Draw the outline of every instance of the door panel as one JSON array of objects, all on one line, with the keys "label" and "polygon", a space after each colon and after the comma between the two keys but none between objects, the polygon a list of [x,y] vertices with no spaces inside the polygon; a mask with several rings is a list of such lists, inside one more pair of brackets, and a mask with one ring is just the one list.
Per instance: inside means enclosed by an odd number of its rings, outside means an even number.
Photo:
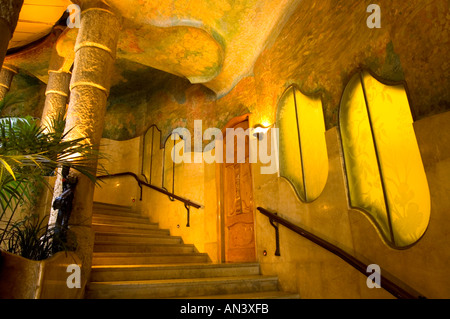
[{"label": "door panel", "polygon": [[[234,149],[234,163],[224,163],[224,178],[224,186],[223,190],[224,194],[224,230],[225,260],[228,262],[252,262],[256,260],[255,244],[252,184],[251,166],[249,162],[249,146],[248,136],[245,137],[245,144],[239,147],[245,147],[245,163],[237,163],[238,146],[236,142],[240,138],[235,138]],[[233,128],[243,128],[245,131],[248,127],[248,120],[237,125]],[[224,143],[224,154],[226,154],[226,137]]]}]

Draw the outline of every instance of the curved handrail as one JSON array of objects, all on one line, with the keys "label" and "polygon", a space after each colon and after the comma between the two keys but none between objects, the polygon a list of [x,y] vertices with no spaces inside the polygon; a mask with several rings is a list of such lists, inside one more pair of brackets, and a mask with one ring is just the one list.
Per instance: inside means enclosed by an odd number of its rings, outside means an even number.
[{"label": "curved handrail", "polygon": [[[366,264],[342,249],[315,235],[279,216],[261,207],[256,209],[269,218],[270,221],[274,221],[282,225],[303,237],[313,242],[334,254],[342,259],[366,276],[367,276],[367,270],[368,264]],[[399,299],[426,299],[423,295],[416,292],[412,293],[406,290],[384,276],[380,274],[381,283],[381,287]],[[409,290],[414,291],[410,287]]]},{"label": "curved handrail", "polygon": [[135,173],[129,172],[121,172],[123,173],[118,173],[106,175],[97,176],[97,179],[111,178],[115,177],[124,176],[130,176],[134,178],[137,182],[142,191],[142,185],[153,189],[174,199],[182,202],[187,206],[197,208],[197,209],[202,207],[201,205],[179,196],[172,193],[168,191],[158,187],[150,184],[140,179],[139,178]]}]

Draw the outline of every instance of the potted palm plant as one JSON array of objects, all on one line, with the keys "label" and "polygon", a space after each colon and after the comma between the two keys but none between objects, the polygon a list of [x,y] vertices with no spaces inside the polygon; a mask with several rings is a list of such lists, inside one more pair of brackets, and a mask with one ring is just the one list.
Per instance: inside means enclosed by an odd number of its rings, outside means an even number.
[{"label": "potted palm plant", "polygon": [[60,242],[55,234],[54,229],[47,224],[46,216],[37,219],[33,214],[33,206],[24,216],[23,207],[32,206],[39,194],[39,190],[48,185],[47,177],[57,174],[59,168],[64,167],[75,170],[87,176],[95,182],[96,169],[94,164],[99,155],[95,147],[86,142],[85,138],[66,140],[65,125],[65,120],[62,114],[45,125],[41,125],[38,120],[30,117],[20,118],[0,118],[0,275],[0,297],[11,298],[38,298],[42,293],[43,263],[54,258],[61,264],[61,256],[55,256],[55,246],[69,248]]}]

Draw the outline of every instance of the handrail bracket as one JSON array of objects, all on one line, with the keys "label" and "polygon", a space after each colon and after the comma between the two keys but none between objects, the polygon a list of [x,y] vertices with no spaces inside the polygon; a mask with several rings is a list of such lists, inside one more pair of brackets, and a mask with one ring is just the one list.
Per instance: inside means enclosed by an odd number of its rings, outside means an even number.
[{"label": "handrail bracket", "polygon": [[186,227],[190,227],[190,204],[189,206],[186,202],[184,205],[187,211],[187,222]]},{"label": "handrail bracket", "polygon": [[[275,223],[275,222],[272,218],[268,217],[270,222],[271,226],[273,226],[275,230],[275,244],[276,242],[275,256],[281,256],[280,253],[279,233],[279,227],[278,223]],[[273,213],[276,215],[277,215],[277,213]]]}]

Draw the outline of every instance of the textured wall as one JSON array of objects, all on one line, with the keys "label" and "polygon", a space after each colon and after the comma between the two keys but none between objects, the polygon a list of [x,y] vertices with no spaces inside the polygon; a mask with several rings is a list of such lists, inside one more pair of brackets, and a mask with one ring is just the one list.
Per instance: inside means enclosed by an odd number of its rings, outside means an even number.
[{"label": "textured wall", "polygon": [[[326,188],[318,200],[309,205],[298,201],[288,182],[271,175],[254,175],[254,192],[256,204],[278,211],[296,223],[300,223],[342,247],[374,262],[430,297],[445,297],[449,295],[445,266],[448,262],[445,210],[448,204],[439,200],[442,189],[448,189],[448,175],[445,138],[437,133],[425,133],[435,125],[448,126],[447,115],[430,117],[450,109],[450,85],[448,57],[448,35],[450,20],[448,1],[413,1],[405,2],[379,1],[382,15],[382,28],[370,30],[366,25],[368,1],[320,1],[304,0],[276,39],[261,54],[254,67],[254,75],[241,80],[229,94],[219,99],[200,86],[178,79],[165,83],[161,77],[156,77],[160,86],[150,90],[141,89],[145,94],[126,94],[120,96],[121,106],[111,98],[109,113],[115,107],[116,114],[124,116],[122,122],[118,116],[115,123],[124,128],[120,136],[113,136],[114,125],[107,124],[104,136],[112,138],[127,138],[127,125],[134,125],[132,134],[138,134],[151,124],[156,123],[165,136],[176,126],[188,127],[192,132],[194,119],[204,119],[204,127],[213,126],[221,128],[233,117],[251,112],[250,123],[274,123],[278,100],[289,85],[295,83],[306,93],[321,93],[324,108],[330,168]],[[407,82],[412,111],[422,130],[418,136],[422,150],[441,150],[429,161],[425,160],[432,199],[432,217],[426,235],[417,245],[405,251],[392,250],[385,245],[367,218],[358,211],[348,209],[337,131],[337,116],[342,93],[351,76],[360,67],[367,68],[386,80]],[[305,298],[389,298],[387,293],[377,290],[369,290],[365,284],[365,277],[350,268],[340,260],[286,230],[281,231],[282,257],[262,257],[262,249],[273,252],[273,230],[266,219],[257,214],[258,255],[265,273],[278,273],[283,289],[297,291]],[[135,120],[131,107],[139,113]]]},{"label": "textured wall", "polygon": [[[162,131],[162,140],[176,127],[187,127],[192,133],[194,119],[204,119],[203,127],[223,127],[231,118],[251,112],[250,124],[274,122],[278,100],[289,85],[295,83],[306,93],[320,92],[322,95],[329,152],[330,169],[328,182],[322,197],[310,206],[301,203],[294,195],[286,182],[273,176],[256,176],[254,185],[255,199],[263,206],[288,212],[294,222],[302,223],[338,244],[372,260],[379,261],[389,270],[430,297],[446,297],[450,295],[447,276],[449,263],[447,225],[448,203],[438,198],[445,198],[449,188],[448,139],[438,128],[448,127],[448,113],[442,112],[450,110],[450,66],[448,61],[450,21],[448,0],[377,1],[381,8],[381,29],[368,29],[366,25],[368,1],[303,0],[277,38],[272,40],[259,57],[253,69],[253,75],[242,79],[230,93],[219,99],[202,85],[192,85],[186,80],[121,59],[117,61],[108,106],[103,137],[118,140],[126,140],[143,134],[151,124],[157,124]],[[348,211],[339,148],[336,131],[338,109],[343,89],[359,66],[367,68],[386,80],[407,82],[411,107],[417,123],[418,137],[432,194],[432,215],[429,228],[423,239],[414,247],[405,251],[392,250],[382,243],[375,229],[363,215],[356,211]],[[291,237],[283,231],[280,238],[290,249],[282,248],[282,259],[262,259],[265,272],[280,272],[283,289],[300,290],[302,297],[386,297],[382,293],[366,291],[364,276],[354,273],[342,262],[322,252],[310,243]],[[259,249],[272,250],[273,230],[265,219],[258,215]],[[327,204],[336,204],[336,210]],[[278,205],[270,206],[275,199]],[[436,117],[430,115],[444,113]]]},{"label": "textured wall", "polygon": [[331,0],[318,1],[304,0],[288,21],[278,37],[264,50],[255,64],[253,76],[242,79],[229,94],[219,99],[215,98],[214,93],[200,85],[192,85],[186,80],[124,60],[118,62],[116,81],[112,88],[108,111],[108,122],[103,136],[114,139],[126,139],[142,134],[145,128],[157,121],[166,136],[170,130],[178,126],[192,127],[194,119],[204,119],[213,126],[222,127],[230,118],[251,111],[254,115],[254,121],[275,121],[276,105],[284,90],[288,85],[295,83],[306,93],[321,93],[324,105],[326,128],[337,126],[337,113],[343,89],[356,69],[361,66],[369,69],[386,80],[406,81],[409,90],[411,107],[416,120],[450,109],[450,65],[448,61],[450,21],[448,1],[410,1],[406,2],[378,1],[381,8],[381,29],[369,29],[366,25],[366,8],[370,1],[345,1],[338,2]]},{"label": "textured wall", "polygon": [[12,81],[10,90],[0,102],[0,116],[26,116],[41,117],[42,112],[45,100],[45,84],[44,84],[34,77],[27,74],[27,73],[21,71],[15,75]]}]

